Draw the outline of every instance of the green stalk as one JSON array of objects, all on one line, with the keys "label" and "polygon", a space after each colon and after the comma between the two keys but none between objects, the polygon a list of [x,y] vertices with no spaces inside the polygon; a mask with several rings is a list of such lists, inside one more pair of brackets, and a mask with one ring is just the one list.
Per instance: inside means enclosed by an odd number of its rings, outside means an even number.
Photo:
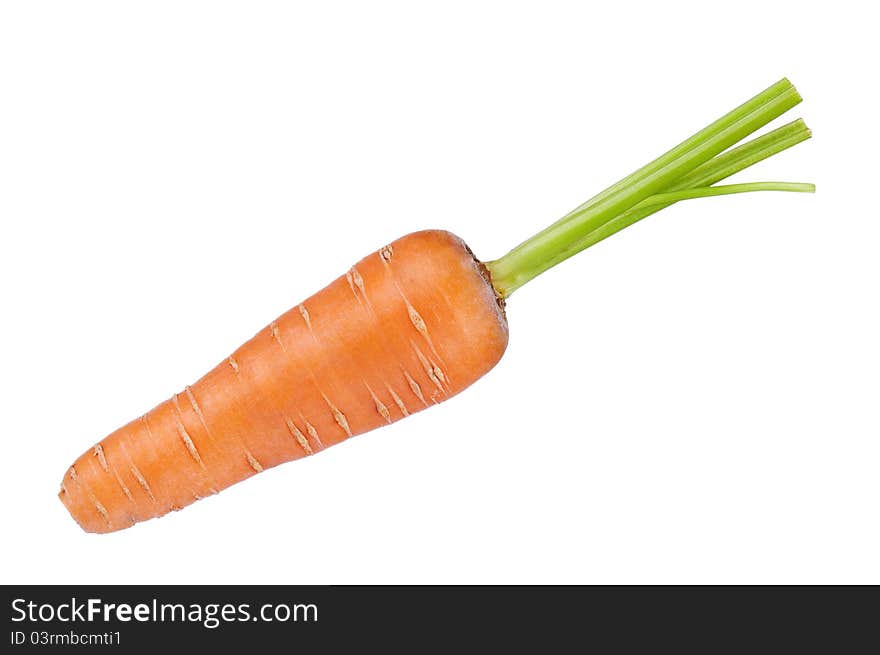
[{"label": "green stalk", "polygon": [[487,264],[497,291],[505,297],[547,268],[542,265],[556,257],[581,238],[648,197],[664,190],[681,177],[692,171],[797,104],[802,99],[787,79],[783,79],[697,133],[660,157],[602,192],[573,212],[521,244],[499,259]]},{"label": "green stalk", "polygon": [[772,182],[768,181],[695,188],[656,194],[639,203],[635,208],[651,207],[659,205],[668,205],[683,200],[761,191],[776,191],[810,193],[815,193],[815,185],[810,183]]},{"label": "green stalk", "polygon": [[[811,132],[800,118],[790,123],[727,151],[694,170],[668,187],[667,191],[677,191],[683,189],[709,186],[767,158],[810,138]],[[556,256],[542,263],[535,269],[534,277],[587,248],[631,225],[675,203],[655,204],[648,204],[644,202],[610,220],[576,241]]]},{"label": "green stalk", "polygon": [[729,150],[714,158],[702,166],[698,167],[669,187],[670,191],[696,186],[708,186],[728,177],[754,164],[810,138],[811,132],[802,119],[797,119],[792,122]]}]

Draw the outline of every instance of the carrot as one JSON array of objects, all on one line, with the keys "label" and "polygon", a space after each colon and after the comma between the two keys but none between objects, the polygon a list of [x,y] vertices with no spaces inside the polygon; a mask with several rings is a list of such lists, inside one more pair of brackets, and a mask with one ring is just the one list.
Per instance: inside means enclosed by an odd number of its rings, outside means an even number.
[{"label": "carrot", "polygon": [[812,185],[772,182],[714,186],[716,182],[811,136],[800,120],[735,148],[727,149],[801,100],[788,80],[782,80],[648,165],[628,176],[497,260],[481,264],[462,240],[446,231],[430,230],[408,234],[364,258],[331,284],[275,320],[198,381],[110,435],[81,455],[64,475],[59,496],[75,520],[86,532],[111,532],[181,508],[275,465],[316,453],[353,436],[393,422],[454,396],[488,372],[501,358],[509,341],[504,302],[516,289],[554,265],[648,215],[681,200],[761,190],[813,191]]},{"label": "carrot", "polygon": [[405,236],[363,259],[334,282],[271,323],[195,384],[110,435],[75,462],[62,483],[61,499],[85,531],[102,532],[116,530],[187,505],[272,466],[318,452],[341,441],[419,411],[458,393],[495,365],[506,348],[508,331],[503,309],[486,278],[485,271],[460,239],[444,231],[424,231]]}]

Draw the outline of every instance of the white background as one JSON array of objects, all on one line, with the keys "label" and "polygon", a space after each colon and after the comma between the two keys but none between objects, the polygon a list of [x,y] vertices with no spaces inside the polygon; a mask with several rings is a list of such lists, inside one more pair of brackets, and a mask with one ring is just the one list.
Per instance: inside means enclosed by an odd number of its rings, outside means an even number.
[{"label": "white background", "polygon": [[[698,2],[193,3],[5,2],[0,10],[0,221],[2,290],[2,583],[880,583],[880,373],[878,279],[876,24],[867,3],[737,2],[735,6]],[[767,194],[699,200],[673,207],[580,255],[517,292],[510,302],[511,345],[502,363],[471,389],[442,406],[305,460],[282,466],[179,512],[114,535],[84,535],[55,497],[61,477],[72,460],[98,439],[193,381],[269,321],[331,280],[364,254],[409,231],[440,226],[463,236],[482,259],[493,258],[785,74],[797,84],[806,101],[776,124],[803,115],[815,138],[737,177],[817,182],[817,195]]]}]

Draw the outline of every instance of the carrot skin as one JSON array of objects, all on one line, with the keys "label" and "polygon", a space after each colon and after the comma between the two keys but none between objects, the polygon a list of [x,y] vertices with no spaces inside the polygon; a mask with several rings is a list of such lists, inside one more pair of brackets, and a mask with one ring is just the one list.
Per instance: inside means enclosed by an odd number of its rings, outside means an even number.
[{"label": "carrot skin", "polygon": [[461,239],[445,231],[431,230],[410,234],[365,257],[340,278],[272,322],[200,380],[113,433],[81,455],[65,474],[59,497],[84,531],[101,533],[115,531],[183,507],[271,467],[318,452],[350,437],[395,421],[447,399],[476,381],[499,361],[508,343],[507,320],[486,272]]}]

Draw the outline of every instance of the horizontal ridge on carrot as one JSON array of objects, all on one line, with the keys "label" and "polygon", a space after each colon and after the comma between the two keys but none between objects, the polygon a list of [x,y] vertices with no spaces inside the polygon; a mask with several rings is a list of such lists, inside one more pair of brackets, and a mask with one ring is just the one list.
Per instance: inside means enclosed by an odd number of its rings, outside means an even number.
[{"label": "horizontal ridge on carrot", "polygon": [[75,519],[86,532],[112,532],[181,508],[273,466],[318,452],[353,436],[393,422],[456,395],[490,370],[501,358],[509,341],[505,302],[516,289],[571,256],[643,218],[681,200],[766,190],[812,192],[813,185],[782,182],[761,182],[715,186],[718,182],[811,136],[800,119],[743,144],[735,145],[802,100],[789,81],[783,79],[645,166],[615,184],[497,260],[481,263],[459,237],[438,229],[409,234],[364,257],[332,283],[270,323],[198,381],[116,431],[83,453],[64,474],[59,497]]}]

